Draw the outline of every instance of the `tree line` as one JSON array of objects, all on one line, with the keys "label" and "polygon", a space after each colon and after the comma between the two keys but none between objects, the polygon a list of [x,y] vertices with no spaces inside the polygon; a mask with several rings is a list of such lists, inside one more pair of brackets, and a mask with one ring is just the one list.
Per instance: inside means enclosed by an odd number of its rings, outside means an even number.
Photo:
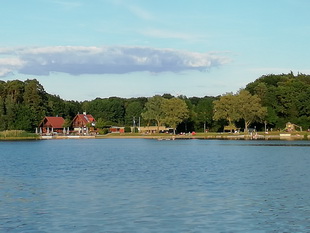
[{"label": "tree line", "polygon": [[28,80],[24,81],[16,80],[4,82],[5,81],[0,81],[0,131],[7,130],[23,130],[33,132],[45,116],[62,116],[68,121],[74,117],[77,112],[81,110],[81,103],[76,101],[66,101],[57,96],[46,93],[43,86],[35,79],[33,80]]},{"label": "tree line", "polygon": [[0,81],[0,130],[25,130],[33,133],[44,116],[62,116],[65,120],[68,125],[77,113],[86,112],[93,115],[97,122],[97,127],[102,128],[110,125],[125,126],[132,126],[139,120],[141,125],[165,125],[173,128],[180,132],[204,131],[205,129],[216,132],[223,131],[224,126],[231,125],[245,129],[252,127],[262,130],[266,127],[276,129],[283,129],[288,121],[301,126],[304,130],[310,127],[310,75],[300,74],[295,75],[292,73],[275,75],[276,74],[265,75],[248,84],[245,88],[235,93],[226,93],[220,96],[191,97],[181,96],[174,96],[170,94],[158,95],[152,97],[124,98],[117,97],[99,98],[89,101],[72,101],[64,100],[58,96],[47,93],[44,88],[36,79],[23,81],[18,80],[8,81]]}]

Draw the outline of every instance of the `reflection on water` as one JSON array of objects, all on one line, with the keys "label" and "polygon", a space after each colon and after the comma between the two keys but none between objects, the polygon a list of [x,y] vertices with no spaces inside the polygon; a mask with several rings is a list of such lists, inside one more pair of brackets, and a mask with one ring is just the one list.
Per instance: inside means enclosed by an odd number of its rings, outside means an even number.
[{"label": "reflection on water", "polygon": [[106,139],[102,140],[61,140],[26,142],[0,142],[0,232],[7,232],[310,232],[310,150],[308,141],[240,141],[200,140],[161,141],[138,139]]}]

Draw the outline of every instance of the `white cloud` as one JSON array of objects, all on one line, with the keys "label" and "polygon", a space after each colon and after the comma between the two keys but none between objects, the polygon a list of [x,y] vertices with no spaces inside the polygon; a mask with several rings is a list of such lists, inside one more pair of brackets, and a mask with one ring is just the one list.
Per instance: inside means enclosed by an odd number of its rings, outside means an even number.
[{"label": "white cloud", "polygon": [[4,68],[0,67],[0,77],[2,77],[7,76],[13,72],[13,70],[6,68]]},{"label": "white cloud", "polygon": [[[8,57],[4,58],[0,58],[0,77],[7,76],[10,74],[14,72],[14,70],[18,70],[19,69],[25,65],[24,61],[17,57]],[[1,50],[0,48],[0,55],[1,53],[2,52],[10,52],[7,50]]]},{"label": "white cloud", "polygon": [[11,57],[7,58],[0,58],[0,66],[3,66],[8,67],[6,66],[13,67],[20,67],[24,65],[24,63],[21,59],[14,57]]},{"label": "white cloud", "polygon": [[121,74],[135,72],[142,72],[146,71],[154,73],[167,72],[180,72],[186,70],[204,70],[219,66],[227,63],[231,60],[227,57],[216,53],[201,53],[184,51],[169,49],[160,49],[145,47],[94,47],[72,46],[57,46],[53,47],[18,48],[6,49],[0,49],[0,67],[1,69],[0,76],[4,76],[11,72],[18,72],[23,74],[38,75],[48,75],[52,72],[60,72],[73,75],[90,74]]}]

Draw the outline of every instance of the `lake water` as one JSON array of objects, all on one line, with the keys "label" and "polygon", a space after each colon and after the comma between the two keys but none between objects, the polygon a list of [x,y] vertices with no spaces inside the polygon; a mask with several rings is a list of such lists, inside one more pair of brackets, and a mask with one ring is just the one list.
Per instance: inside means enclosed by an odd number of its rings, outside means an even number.
[{"label": "lake water", "polygon": [[88,140],[60,140],[0,142],[0,232],[157,232],[310,232],[310,141],[257,141],[225,140],[188,140],[160,141],[148,139],[90,139]]}]

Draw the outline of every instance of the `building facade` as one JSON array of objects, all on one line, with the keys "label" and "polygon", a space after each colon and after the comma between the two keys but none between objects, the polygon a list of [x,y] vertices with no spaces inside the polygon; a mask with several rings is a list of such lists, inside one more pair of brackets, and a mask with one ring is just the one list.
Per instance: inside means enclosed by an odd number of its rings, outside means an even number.
[{"label": "building facade", "polygon": [[39,129],[38,133],[45,134],[54,133],[59,133],[63,132],[64,125],[65,121],[62,117],[44,117],[44,118],[40,123],[38,127],[39,127]]}]

